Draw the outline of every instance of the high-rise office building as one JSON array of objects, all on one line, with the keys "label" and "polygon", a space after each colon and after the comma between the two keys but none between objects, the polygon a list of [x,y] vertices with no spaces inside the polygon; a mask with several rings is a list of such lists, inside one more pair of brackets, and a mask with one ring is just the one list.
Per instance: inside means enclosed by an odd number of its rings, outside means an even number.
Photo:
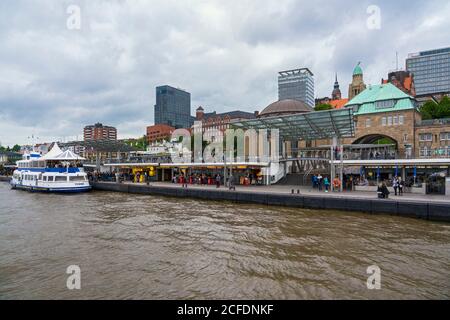
[{"label": "high-rise office building", "polygon": [[190,128],[193,123],[191,115],[191,100],[190,93],[167,85],[156,87],[155,121],[155,124],[165,124],[177,128]]},{"label": "high-rise office building", "polygon": [[406,69],[413,73],[416,93],[417,96],[423,96],[441,94],[450,94],[450,47],[448,48],[430,50],[417,53],[409,54],[406,60]]},{"label": "high-rise office building", "polygon": [[309,106],[314,107],[315,102],[314,97],[314,82],[313,73],[307,68],[298,69],[283,71],[279,72],[278,79],[278,90],[279,100],[292,99],[302,101],[309,105]]}]

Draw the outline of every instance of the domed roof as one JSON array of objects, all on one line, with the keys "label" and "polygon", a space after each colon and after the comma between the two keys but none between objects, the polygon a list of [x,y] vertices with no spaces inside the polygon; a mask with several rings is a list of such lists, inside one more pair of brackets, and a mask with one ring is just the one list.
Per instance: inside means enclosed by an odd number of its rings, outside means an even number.
[{"label": "domed roof", "polygon": [[302,101],[291,99],[286,99],[284,100],[280,100],[271,104],[261,111],[258,117],[266,117],[280,115],[289,114],[302,113],[311,112],[313,109]]},{"label": "domed roof", "polygon": [[354,75],[362,75],[363,73],[362,68],[360,66],[360,61],[354,69],[353,74]]}]

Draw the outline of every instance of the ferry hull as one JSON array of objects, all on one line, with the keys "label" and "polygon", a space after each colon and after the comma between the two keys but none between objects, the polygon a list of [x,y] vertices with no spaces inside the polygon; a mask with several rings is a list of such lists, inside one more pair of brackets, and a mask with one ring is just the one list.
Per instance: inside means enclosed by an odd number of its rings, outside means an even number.
[{"label": "ferry hull", "polygon": [[55,188],[47,187],[28,186],[24,185],[16,185],[12,184],[10,188],[14,189],[33,192],[56,193],[77,193],[88,192],[92,190],[92,186],[72,187]]}]

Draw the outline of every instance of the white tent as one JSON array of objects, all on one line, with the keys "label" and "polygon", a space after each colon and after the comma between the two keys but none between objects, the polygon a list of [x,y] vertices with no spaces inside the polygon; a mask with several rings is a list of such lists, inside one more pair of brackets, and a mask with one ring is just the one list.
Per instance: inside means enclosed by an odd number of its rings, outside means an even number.
[{"label": "white tent", "polygon": [[38,159],[41,161],[42,160],[57,160],[56,157],[64,152],[60,149],[60,148],[56,142],[55,143],[51,150],[46,154],[42,157]]},{"label": "white tent", "polygon": [[66,161],[81,160],[85,160],[85,158],[81,157],[69,150],[67,150],[55,157],[55,160]]}]

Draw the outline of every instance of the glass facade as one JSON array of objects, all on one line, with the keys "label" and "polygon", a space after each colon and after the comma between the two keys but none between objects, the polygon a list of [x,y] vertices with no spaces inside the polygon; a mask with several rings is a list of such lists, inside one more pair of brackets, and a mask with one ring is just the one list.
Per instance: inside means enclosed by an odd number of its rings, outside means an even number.
[{"label": "glass facade", "polygon": [[190,93],[176,88],[171,87],[166,85],[167,86],[162,86],[156,87],[155,121],[155,124],[165,124],[177,128],[190,128],[193,123],[191,115],[191,100]]},{"label": "glass facade", "polygon": [[414,54],[410,54],[406,61],[406,70],[412,72],[414,76],[415,87],[417,96],[438,93],[450,93],[450,48],[434,50],[426,51]]},{"label": "glass facade", "polygon": [[304,102],[313,108],[315,104],[314,95],[314,80],[312,72],[306,68],[292,70],[279,72],[278,81],[278,86],[279,100],[290,99],[299,100]]}]

